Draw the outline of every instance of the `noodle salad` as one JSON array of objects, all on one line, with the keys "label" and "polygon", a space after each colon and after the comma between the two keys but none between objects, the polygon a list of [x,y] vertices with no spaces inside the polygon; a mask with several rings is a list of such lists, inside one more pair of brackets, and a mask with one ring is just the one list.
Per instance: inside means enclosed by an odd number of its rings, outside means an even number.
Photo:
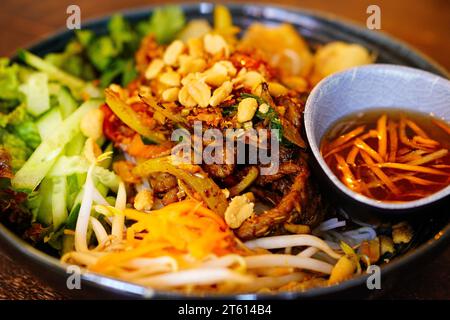
[{"label": "noodle salad", "polygon": [[[351,221],[324,199],[309,167],[309,151],[302,134],[304,104],[310,90],[324,77],[347,68],[373,62],[374,57],[361,45],[333,42],[312,50],[293,26],[287,24],[271,27],[256,23],[243,32],[234,24],[228,8],[217,5],[214,11],[213,25],[202,19],[187,21],[181,9],[173,6],[158,8],[149,19],[132,26],[118,14],[110,19],[107,35],[97,35],[89,30],[79,30],[63,52],[49,54],[43,58],[26,51],[19,53],[20,64],[3,59],[0,64],[0,176],[5,183],[0,191],[1,221],[37,247],[60,258],[63,263],[80,265],[88,272],[96,272],[155,289],[202,293],[276,292],[286,290],[306,290],[312,287],[334,285],[361,273],[371,264],[389,261],[400,245],[412,241],[412,228],[406,223],[380,228]],[[237,146],[213,150],[215,160],[235,160],[210,163],[202,159],[198,162],[179,162],[173,151],[187,141],[194,155],[226,139],[205,139],[208,129],[220,134],[233,130],[243,133],[266,129],[272,141],[263,149],[277,161],[277,170],[269,174],[264,173],[273,161],[239,162]],[[243,153],[249,155],[260,138],[243,140]],[[171,139],[178,129],[187,134],[187,138]],[[197,124],[201,124],[201,137],[195,134]]]}]

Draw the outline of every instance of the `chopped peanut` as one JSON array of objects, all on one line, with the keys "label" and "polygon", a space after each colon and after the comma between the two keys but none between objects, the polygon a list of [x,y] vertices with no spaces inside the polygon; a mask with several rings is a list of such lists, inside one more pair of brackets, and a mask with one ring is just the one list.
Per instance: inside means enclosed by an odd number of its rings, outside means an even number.
[{"label": "chopped peanut", "polygon": [[238,122],[243,123],[251,120],[253,117],[258,107],[258,104],[255,98],[245,98],[239,103],[238,107],[237,118]]},{"label": "chopped peanut", "polygon": [[228,226],[233,229],[239,228],[245,220],[249,218],[253,213],[254,203],[250,202],[245,195],[240,195],[242,196],[237,196],[232,199],[224,214],[225,220]]},{"label": "chopped peanut", "polygon": [[163,91],[162,94],[162,99],[166,102],[173,102],[177,101],[180,89],[176,87],[172,87],[174,88],[169,88]]},{"label": "chopped peanut", "polygon": [[212,96],[210,99],[209,104],[214,107],[218,105],[222,102],[231,94],[233,87],[232,83],[230,81],[226,81],[218,88],[214,91]]},{"label": "chopped peanut", "polygon": [[193,80],[186,85],[189,94],[195,101],[200,107],[206,107],[209,105],[209,101],[211,97],[211,90],[209,86],[200,80]]},{"label": "chopped peanut", "polygon": [[178,95],[178,99],[181,104],[186,107],[194,107],[198,104],[197,103],[190,95],[186,86],[183,86],[180,90]]},{"label": "chopped peanut", "polygon": [[95,163],[98,156],[100,156],[102,152],[100,148],[97,144],[94,139],[90,138],[88,138],[85,143],[83,151],[83,153],[86,159],[91,163]]},{"label": "chopped peanut", "polygon": [[180,85],[181,79],[180,74],[176,72],[172,71],[168,71],[160,75],[159,80],[161,83],[169,87],[176,87]]},{"label": "chopped peanut", "polygon": [[209,69],[204,72],[205,82],[210,85],[215,86],[219,86],[223,83],[228,80],[228,71],[226,67],[222,64],[216,63]]},{"label": "chopped peanut", "polygon": [[175,40],[168,46],[164,54],[163,59],[166,64],[172,66],[176,65],[178,61],[178,57],[181,55],[185,48],[185,47],[184,43],[180,40]]},{"label": "chopped peanut", "polygon": [[220,54],[221,53],[228,57],[229,53],[229,49],[228,45],[223,37],[219,35],[218,35],[209,34],[205,35],[203,44],[204,44],[205,51],[212,55]]},{"label": "chopped peanut", "polygon": [[103,134],[103,126],[104,114],[100,109],[95,109],[90,111],[84,115],[80,124],[80,129],[83,134],[84,135],[95,140],[99,139]]},{"label": "chopped peanut", "polygon": [[287,94],[288,90],[287,88],[280,84],[275,82],[269,82],[268,85],[269,92],[272,96],[277,97]]},{"label": "chopped peanut", "polygon": [[162,70],[164,66],[164,61],[161,59],[153,59],[147,68],[145,72],[145,78],[149,80],[156,78],[157,76]]},{"label": "chopped peanut", "polygon": [[203,43],[201,39],[199,38],[192,38],[187,41],[187,43],[188,51],[190,56],[198,58],[203,56]]},{"label": "chopped peanut", "polygon": [[136,196],[134,200],[134,206],[136,210],[138,210],[143,211],[141,210],[147,211],[151,210],[152,207],[154,202],[153,195],[153,194],[150,190],[144,189],[140,191],[139,191]]},{"label": "chopped peanut", "polygon": [[190,56],[186,55],[182,55],[179,59],[180,63],[180,67],[178,70],[179,74],[186,75],[190,73],[200,72],[203,71],[206,66],[206,61],[202,58],[197,58]]},{"label": "chopped peanut", "polygon": [[264,82],[264,77],[259,73],[255,71],[249,71],[243,75],[243,80],[242,82],[244,86],[249,88],[253,90],[263,82]]}]

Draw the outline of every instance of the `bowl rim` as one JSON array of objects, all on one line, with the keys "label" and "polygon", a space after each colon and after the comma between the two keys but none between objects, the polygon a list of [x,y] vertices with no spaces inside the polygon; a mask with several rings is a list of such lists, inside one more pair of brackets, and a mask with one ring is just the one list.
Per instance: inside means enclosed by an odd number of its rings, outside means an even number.
[{"label": "bowl rim", "polygon": [[[82,281],[98,289],[116,293],[123,296],[127,294],[135,298],[146,299],[150,298],[183,299],[201,298],[212,299],[287,299],[314,298],[339,292],[360,286],[365,282],[369,275],[363,274],[334,286],[310,288],[306,291],[282,292],[275,294],[264,294],[258,293],[252,294],[206,295],[198,295],[182,294],[169,291],[153,291],[144,287],[138,286],[137,291],[134,284],[106,276],[89,272],[82,274]],[[425,63],[437,72],[448,76],[446,69],[429,57],[404,42],[382,32],[367,33],[360,25],[348,19],[324,11],[305,9],[297,6],[281,5],[268,5],[252,2],[244,2],[240,3],[227,3],[228,8],[257,8],[261,11],[266,7],[313,18],[336,27],[346,28],[346,32],[358,33],[363,29],[365,38],[379,45],[388,43],[407,51],[411,59],[418,63]],[[6,227],[0,222],[0,241],[6,244],[8,249],[14,254],[18,254],[22,260],[35,263],[40,267],[49,269],[62,276],[67,276],[65,266],[58,259],[39,250],[32,246]],[[450,243],[450,223],[447,223],[433,238],[381,267],[382,276],[390,273],[425,255],[436,251]],[[92,28],[107,21],[113,13],[121,12],[125,17],[142,16],[148,15],[157,7],[164,4],[160,3],[117,11],[113,11],[84,20],[82,27]],[[50,43],[71,35],[71,31],[61,28],[31,42],[25,47],[32,51],[40,50]],[[173,3],[180,6],[185,10],[196,10],[202,5],[214,6],[209,1],[200,3]],[[103,279],[116,281],[116,286],[111,282],[103,281]]]},{"label": "bowl rim", "polygon": [[[319,164],[320,168],[325,174],[328,180],[343,193],[353,200],[371,207],[384,210],[390,210],[394,213],[398,214],[410,209],[415,209],[430,205],[445,198],[450,195],[450,185],[438,191],[423,198],[411,201],[403,202],[384,202],[370,198],[352,190],[345,185],[332,171],[325,161],[319,149],[320,142],[323,136],[316,140],[313,130],[313,110],[317,99],[324,94],[324,86],[336,84],[341,82],[335,80],[350,74],[353,78],[357,73],[364,72],[369,75],[373,75],[376,72],[383,72],[391,77],[398,77],[402,74],[414,75],[432,83],[440,81],[442,85],[447,87],[450,93],[450,81],[438,75],[419,69],[406,66],[386,64],[372,64],[355,67],[339,72],[333,74],[321,80],[313,89],[307,99],[305,107],[304,116],[305,129],[309,146],[316,160]],[[352,111],[345,115],[351,115]],[[370,110],[370,107],[363,110]]]}]

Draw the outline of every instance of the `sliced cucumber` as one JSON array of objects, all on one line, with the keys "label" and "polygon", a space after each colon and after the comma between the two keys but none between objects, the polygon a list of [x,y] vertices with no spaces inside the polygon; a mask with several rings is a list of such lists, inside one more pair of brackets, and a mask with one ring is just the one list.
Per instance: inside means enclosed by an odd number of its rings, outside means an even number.
[{"label": "sliced cucumber", "polygon": [[62,118],[60,110],[58,108],[54,108],[45,113],[41,118],[40,117],[36,123],[39,133],[41,137],[41,140],[44,140],[48,138],[54,133],[56,128],[60,126],[62,122]]},{"label": "sliced cucumber", "polygon": [[15,189],[29,191],[35,190],[38,185],[47,174],[62,152],[67,143],[73,139],[80,131],[79,127],[82,117],[88,112],[99,107],[102,102],[99,100],[91,100],[82,104],[75,112],[62,122],[60,126],[56,128],[53,134],[39,145],[24,165],[16,174],[12,180],[12,184]]},{"label": "sliced cucumber", "polygon": [[65,223],[68,216],[67,211],[66,205],[67,185],[67,180],[65,176],[61,177],[56,177],[52,179],[53,186],[52,199],[52,204],[53,226],[54,230],[57,230],[61,225]]}]

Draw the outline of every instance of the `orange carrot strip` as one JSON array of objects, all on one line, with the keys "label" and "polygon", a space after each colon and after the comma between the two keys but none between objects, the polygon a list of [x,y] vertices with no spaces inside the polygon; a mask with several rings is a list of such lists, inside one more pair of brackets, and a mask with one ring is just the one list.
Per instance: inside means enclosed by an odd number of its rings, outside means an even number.
[{"label": "orange carrot strip", "polygon": [[440,169],[449,169],[450,167],[450,165],[442,164],[434,164],[436,165],[432,165],[432,167]]},{"label": "orange carrot strip", "polygon": [[446,133],[450,135],[450,126],[446,123],[443,121],[434,119],[432,120],[434,124],[435,124],[440,128],[446,132]]},{"label": "orange carrot strip", "polygon": [[416,148],[417,146],[413,143],[410,140],[407,136],[406,131],[406,121],[404,117],[401,117],[399,124],[399,137],[401,142],[406,145],[411,147]]},{"label": "orange carrot strip", "polygon": [[397,126],[395,122],[393,121],[389,121],[388,124],[389,144],[389,152],[388,161],[392,162],[396,162],[396,157],[398,145],[398,141]]},{"label": "orange carrot strip", "polygon": [[403,180],[408,180],[416,184],[427,186],[428,185],[439,184],[439,182],[437,182],[421,178],[413,176],[414,175],[399,174],[399,175],[392,178],[394,182],[394,179],[398,180],[405,179]]},{"label": "orange carrot strip", "polygon": [[379,163],[380,163],[384,162],[383,158],[373,149],[367,144],[363,141],[358,138],[356,138],[355,141],[355,146],[362,150],[366,152],[375,160]]},{"label": "orange carrot strip", "polygon": [[366,126],[362,125],[347,133],[342,135],[337,138],[331,143],[329,144],[329,148],[332,149],[340,146],[359,135],[364,131],[365,127]]},{"label": "orange carrot strip", "polygon": [[384,159],[386,158],[387,146],[387,116],[388,115],[384,114],[378,119],[377,124],[377,129],[379,142],[378,143],[378,153],[381,158]]},{"label": "orange carrot strip", "polygon": [[414,136],[412,140],[414,142],[412,143],[420,144],[424,145],[429,146],[432,148],[439,145],[440,143],[432,139],[426,138],[424,138],[420,136]]},{"label": "orange carrot strip", "polygon": [[399,163],[412,161],[414,160],[421,159],[423,154],[424,154],[427,152],[423,150],[414,150],[404,155],[397,157],[397,161],[395,162],[401,162]]},{"label": "orange carrot strip", "polygon": [[405,118],[405,124],[410,128],[419,136],[423,138],[428,139],[429,137],[425,132],[425,131],[420,128],[416,123],[411,120],[407,118]]},{"label": "orange carrot strip", "polygon": [[389,162],[385,163],[375,164],[380,168],[387,168],[403,170],[408,171],[413,171],[432,174],[439,175],[449,175],[448,173],[438,170],[426,167],[415,165],[404,164],[398,163],[392,163]]},{"label": "orange carrot strip", "polygon": [[414,165],[422,165],[427,163],[438,159],[443,157],[448,154],[448,149],[442,149],[437,151],[420,158],[420,159],[415,160],[407,162],[407,164]]},{"label": "orange carrot strip", "polygon": [[403,147],[399,149],[397,153],[398,155],[402,156],[410,152],[411,150],[411,149],[407,147]]},{"label": "orange carrot strip", "polygon": [[355,165],[355,161],[357,156],[359,152],[359,151],[358,147],[354,146],[353,146],[351,150],[348,154],[346,160],[347,163],[351,165]]},{"label": "orange carrot strip", "polygon": [[[324,156],[324,158],[326,158],[338,152],[350,147],[354,145],[355,141],[354,139],[353,139],[348,142],[342,145],[327,152]],[[363,141],[369,138],[375,138],[377,137],[377,133],[375,130],[371,130],[363,135],[362,135],[358,138],[361,139]]]},{"label": "orange carrot strip", "polygon": [[379,168],[376,165],[373,161],[369,154],[362,150],[361,154],[364,160],[369,167],[380,180],[395,194],[399,194],[401,192],[400,191],[386,174]]},{"label": "orange carrot strip", "polygon": [[338,164],[338,169],[342,172],[343,176],[342,182],[348,187],[353,190],[357,190],[357,182],[347,163],[345,161],[343,157],[338,154],[334,155]]}]

